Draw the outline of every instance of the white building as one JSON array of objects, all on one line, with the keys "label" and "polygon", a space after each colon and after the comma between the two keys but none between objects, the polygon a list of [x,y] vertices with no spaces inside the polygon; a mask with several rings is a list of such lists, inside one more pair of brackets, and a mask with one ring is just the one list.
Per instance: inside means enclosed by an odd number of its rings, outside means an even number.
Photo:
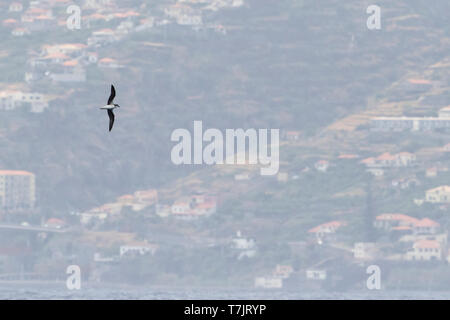
[{"label": "white building", "polygon": [[293,270],[292,266],[288,265],[277,265],[273,273],[273,274],[275,277],[279,277],[285,279],[289,278],[291,274],[292,274],[294,270]]},{"label": "white building", "polygon": [[132,243],[120,246],[120,256],[129,255],[129,254],[136,255],[142,255],[149,254],[154,255],[158,247],[158,246],[153,244],[149,244],[146,242],[134,242],[136,243]]},{"label": "white building", "polygon": [[2,91],[0,94],[0,110],[13,110],[20,107],[24,107],[29,106],[31,112],[37,113],[41,112],[48,107],[48,103],[45,98],[43,94],[37,93],[27,93],[19,91]]},{"label": "white building", "polygon": [[25,35],[30,33],[28,29],[24,28],[14,28],[11,32],[12,35],[17,37],[21,37]]},{"label": "white building", "polygon": [[177,23],[180,25],[184,25],[195,26],[202,25],[202,16],[200,15],[182,15],[177,17]]},{"label": "white building", "polygon": [[358,242],[354,244],[353,252],[354,256],[355,259],[362,260],[369,260],[374,258],[375,243],[372,243]]},{"label": "white building", "polygon": [[436,188],[430,189],[426,191],[426,196],[425,200],[428,202],[435,203],[450,203],[450,186],[445,185]]},{"label": "white building", "polygon": [[254,284],[255,288],[267,288],[278,289],[283,287],[283,279],[279,277],[256,277],[255,280]]},{"label": "white building", "polygon": [[105,212],[84,212],[80,214],[80,220],[81,224],[85,225],[90,223],[91,222],[96,220],[99,221],[104,220],[107,218],[108,214]]},{"label": "white building", "polygon": [[236,237],[232,238],[231,243],[231,248],[235,250],[240,251],[239,252],[238,258],[239,260],[245,257],[251,258],[255,256],[256,254],[256,243],[254,239],[250,238],[243,237],[240,231],[238,231],[236,235]]},{"label": "white building", "polygon": [[326,172],[328,169],[330,165],[329,161],[325,160],[320,160],[316,162],[314,166],[315,166],[316,170],[320,171],[321,172]]},{"label": "white building", "polygon": [[118,38],[114,31],[111,29],[100,29],[102,30],[94,31],[87,41],[89,47],[90,46],[95,46],[102,45],[114,42],[118,40]]},{"label": "white building", "polygon": [[0,210],[6,210],[29,209],[34,207],[36,198],[35,195],[35,174],[26,171],[12,170],[0,170]]},{"label": "white building", "polygon": [[448,107],[442,108],[439,112],[439,118],[450,118],[450,106],[446,106]]},{"label": "white building", "polygon": [[414,243],[412,248],[408,250],[405,256],[405,259],[408,260],[420,261],[441,260],[442,258],[442,248],[440,243],[436,240],[419,240]]},{"label": "white building", "polygon": [[450,129],[450,106],[443,108],[439,111],[439,117],[376,117],[371,119],[371,130],[378,131],[402,131],[406,130],[415,131],[429,131],[437,129]]},{"label": "white building", "polygon": [[310,280],[324,280],[327,278],[327,274],[326,270],[324,270],[308,269],[310,270],[306,270],[306,278]]},{"label": "white building", "polygon": [[9,5],[9,12],[19,12],[23,11],[23,7],[22,3],[18,2],[14,2]]},{"label": "white building", "polygon": [[73,70],[69,70],[59,73],[50,73],[49,76],[53,82],[85,82],[87,78],[86,73],[86,72],[83,67],[78,67],[76,68],[71,69]]}]

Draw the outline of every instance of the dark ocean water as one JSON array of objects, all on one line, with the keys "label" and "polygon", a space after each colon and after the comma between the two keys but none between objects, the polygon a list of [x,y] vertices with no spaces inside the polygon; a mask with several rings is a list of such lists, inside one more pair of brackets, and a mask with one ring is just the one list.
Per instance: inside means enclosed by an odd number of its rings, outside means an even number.
[{"label": "dark ocean water", "polygon": [[333,300],[394,300],[441,299],[450,300],[450,292],[432,291],[391,291],[381,290],[373,291],[343,292],[321,292],[317,291],[311,292],[294,291],[252,290],[198,289],[182,289],[108,288],[95,287],[95,288],[82,288],[79,290],[68,290],[63,285],[41,286],[37,285],[29,286],[4,285],[0,284],[0,300],[8,299],[21,300],[27,299],[36,300],[90,300],[94,299],[119,300],[179,300],[188,299],[199,300],[203,299],[216,300],[268,300],[272,299],[279,300],[314,300],[318,299]]}]

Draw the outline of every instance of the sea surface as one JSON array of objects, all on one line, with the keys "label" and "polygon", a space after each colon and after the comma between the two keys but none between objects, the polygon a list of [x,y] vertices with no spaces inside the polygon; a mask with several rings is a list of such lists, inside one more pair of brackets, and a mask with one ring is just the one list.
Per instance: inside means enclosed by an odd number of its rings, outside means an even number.
[{"label": "sea surface", "polygon": [[226,300],[345,300],[446,300],[450,300],[450,291],[399,291],[373,290],[349,292],[326,292],[316,291],[312,292],[285,290],[242,290],[220,289],[183,289],[127,288],[109,287],[81,288],[78,290],[69,290],[63,285],[20,285],[0,284],[0,300],[114,300]]}]

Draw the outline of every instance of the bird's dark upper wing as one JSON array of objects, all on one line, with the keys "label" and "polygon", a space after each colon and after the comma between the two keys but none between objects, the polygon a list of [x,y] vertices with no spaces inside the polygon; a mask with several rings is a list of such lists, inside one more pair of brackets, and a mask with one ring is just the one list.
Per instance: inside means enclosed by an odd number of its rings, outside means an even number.
[{"label": "bird's dark upper wing", "polygon": [[116,94],[115,89],[113,85],[111,85],[111,92],[108,100],[107,105],[110,105],[113,101],[115,97]]},{"label": "bird's dark upper wing", "polygon": [[109,109],[107,110],[110,121],[109,124],[109,130],[110,132],[113,126],[115,117],[112,111],[112,110]]}]

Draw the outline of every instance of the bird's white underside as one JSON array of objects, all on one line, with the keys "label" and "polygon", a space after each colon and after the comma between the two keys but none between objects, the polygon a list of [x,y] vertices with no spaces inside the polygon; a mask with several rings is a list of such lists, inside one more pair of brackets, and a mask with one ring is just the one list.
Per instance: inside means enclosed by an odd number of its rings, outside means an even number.
[{"label": "bird's white underside", "polygon": [[106,105],[100,108],[101,109],[114,109],[117,107],[113,105]]}]

